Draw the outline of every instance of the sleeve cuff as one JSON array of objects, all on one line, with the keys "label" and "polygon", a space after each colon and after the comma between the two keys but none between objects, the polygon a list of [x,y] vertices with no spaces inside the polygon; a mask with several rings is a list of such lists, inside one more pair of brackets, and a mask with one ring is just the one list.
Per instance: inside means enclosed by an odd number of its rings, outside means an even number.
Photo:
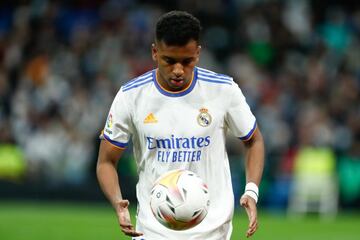
[{"label": "sleeve cuff", "polygon": [[128,145],[128,143],[123,143],[115,141],[109,138],[109,136],[108,136],[104,133],[102,133],[103,140],[104,139],[106,140],[115,146],[121,149],[126,149]]},{"label": "sleeve cuff", "polygon": [[250,140],[255,131],[257,127],[257,125],[256,120],[252,128],[247,135],[244,136],[239,138],[240,139],[243,141],[247,141]]}]

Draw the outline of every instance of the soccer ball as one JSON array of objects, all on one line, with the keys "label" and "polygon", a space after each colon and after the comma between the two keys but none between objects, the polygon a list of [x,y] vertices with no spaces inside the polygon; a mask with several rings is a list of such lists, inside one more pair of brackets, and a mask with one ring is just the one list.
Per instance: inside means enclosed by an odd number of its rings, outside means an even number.
[{"label": "soccer ball", "polygon": [[209,198],[208,187],[199,176],[192,172],[187,170],[175,170],[166,173],[159,178],[155,183],[151,191],[150,205],[155,218],[163,225],[174,230],[185,230],[196,226],[205,218],[210,203]]}]

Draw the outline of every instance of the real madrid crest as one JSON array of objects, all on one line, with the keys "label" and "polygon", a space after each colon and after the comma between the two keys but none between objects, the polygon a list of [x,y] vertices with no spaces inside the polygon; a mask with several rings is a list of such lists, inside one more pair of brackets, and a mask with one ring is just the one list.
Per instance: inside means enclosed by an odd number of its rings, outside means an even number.
[{"label": "real madrid crest", "polygon": [[202,108],[198,110],[200,111],[200,112],[198,116],[197,117],[197,121],[200,126],[205,127],[209,126],[211,124],[212,118],[210,114],[208,113],[208,109],[204,108]]}]

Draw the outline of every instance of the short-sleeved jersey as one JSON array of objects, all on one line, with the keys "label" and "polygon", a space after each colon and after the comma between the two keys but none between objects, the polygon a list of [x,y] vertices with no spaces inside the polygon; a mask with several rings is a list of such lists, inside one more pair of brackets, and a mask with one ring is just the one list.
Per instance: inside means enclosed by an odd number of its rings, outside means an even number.
[{"label": "short-sleeved jersey", "polygon": [[[228,158],[225,146],[226,131],[230,130],[234,135],[242,140],[249,140],[256,127],[256,120],[238,86],[231,77],[213,72],[195,66],[191,82],[187,88],[178,92],[169,92],[160,85],[156,78],[156,68],[130,81],[121,87],[112,104],[102,136],[117,147],[126,148],[132,138],[134,156],[136,161],[139,178],[137,185],[138,210],[136,228],[145,234],[140,239],[152,240],[169,239],[185,240],[193,239],[206,240],[230,239],[232,228],[231,222],[233,214],[234,200]],[[209,190],[210,204],[207,216],[200,224],[188,230],[182,231],[169,230],[158,222],[152,214],[150,206],[150,195],[151,189],[156,179],[166,172],[175,169],[187,169],[196,173],[207,183]]]}]

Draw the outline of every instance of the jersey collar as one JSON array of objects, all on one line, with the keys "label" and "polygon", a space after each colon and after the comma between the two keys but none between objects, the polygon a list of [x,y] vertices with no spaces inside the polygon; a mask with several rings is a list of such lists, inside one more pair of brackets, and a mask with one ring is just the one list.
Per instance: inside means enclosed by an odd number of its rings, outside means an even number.
[{"label": "jersey collar", "polygon": [[156,69],[153,70],[153,77],[155,84],[156,87],[159,91],[162,94],[169,97],[180,97],[186,95],[192,91],[196,84],[197,78],[197,67],[195,67],[193,73],[192,79],[191,82],[188,87],[182,90],[178,91],[170,91],[163,88],[158,82],[156,74]]}]

